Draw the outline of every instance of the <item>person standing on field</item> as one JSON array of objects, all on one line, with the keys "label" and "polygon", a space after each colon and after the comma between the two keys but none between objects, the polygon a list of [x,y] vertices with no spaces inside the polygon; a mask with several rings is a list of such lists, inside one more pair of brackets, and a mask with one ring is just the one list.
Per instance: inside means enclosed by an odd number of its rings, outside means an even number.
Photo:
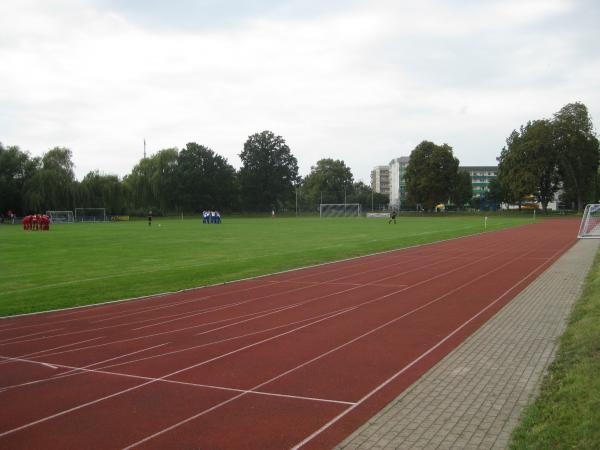
[{"label": "person standing on field", "polygon": [[151,226],[152,222],[152,212],[150,209],[148,216],[148,226]]},{"label": "person standing on field", "polygon": [[390,219],[388,223],[389,224],[391,224],[393,220],[394,225],[395,223],[396,225],[396,212],[395,210],[391,212]]}]

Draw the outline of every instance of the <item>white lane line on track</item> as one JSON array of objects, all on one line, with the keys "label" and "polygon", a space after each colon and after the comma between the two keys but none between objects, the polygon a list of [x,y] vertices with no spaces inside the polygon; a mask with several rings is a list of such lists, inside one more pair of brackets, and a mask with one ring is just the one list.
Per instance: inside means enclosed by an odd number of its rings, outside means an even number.
[{"label": "white lane line on track", "polygon": [[[311,441],[353,410],[359,406],[397,378],[403,373],[435,350],[470,323],[506,296],[512,291],[536,273],[543,266],[548,262],[546,261],[539,265],[489,304],[431,347],[382,383],[369,392],[348,409],[344,411],[299,443],[292,447],[292,450],[297,450]],[[554,254],[550,259],[568,249],[574,243],[569,243]]]},{"label": "white lane line on track", "polygon": [[81,409],[100,402],[106,400],[160,381],[183,372],[226,356],[226,355],[236,353],[245,349],[253,347],[265,342],[275,339],[285,334],[290,334],[298,330],[332,318],[340,314],[336,314],[302,326],[277,336],[266,339],[218,357],[210,359],[186,368],[175,371],[158,378],[154,378],[146,382],[88,402],[31,422],[4,432],[0,433],[0,438],[7,435],[30,427],[64,415]]},{"label": "white lane line on track", "polygon": [[[50,368],[54,370],[59,368],[59,366],[44,362],[43,362],[32,360],[21,358],[10,357],[0,356],[3,359],[10,362],[19,362],[31,364],[35,365],[39,365]],[[4,390],[7,388],[3,387],[2,389]]]},{"label": "white lane line on track", "polygon": [[[82,367],[76,367],[58,364],[52,364],[53,368],[70,368],[71,370],[45,378],[31,381],[15,385],[5,386],[1,388],[1,391],[28,386],[35,384],[39,384],[43,382],[54,381],[63,378],[82,373],[87,373],[90,368],[95,366],[123,358],[129,356],[137,354],[169,344],[169,342],[149,347],[111,358],[93,363]],[[13,361],[26,361],[33,364],[37,363],[43,365],[49,366],[50,364],[33,360],[27,360],[19,358]],[[11,361],[10,357],[6,357],[8,361]],[[0,358],[6,358],[1,355]]]},{"label": "white lane line on track", "polygon": [[[217,360],[276,339],[283,336],[291,334],[297,331],[354,310],[359,308],[355,306],[338,313],[296,328],[243,347],[179,370],[172,372],[161,377],[117,392],[74,407],[4,432],[0,434],[0,437],[19,431],[69,413],[140,388],[152,383],[156,382]],[[177,427],[230,402],[246,394],[242,393],[232,398],[181,422],[173,426],[163,430],[137,443],[144,442],[173,428]],[[486,259],[497,256],[493,253],[486,257],[476,259],[470,264],[464,265],[416,284],[414,286],[422,284],[464,268],[469,265],[478,263]],[[266,381],[250,389],[251,391],[255,390],[304,366],[321,357],[317,357]],[[396,293],[392,293],[381,297],[386,298]],[[472,280],[464,284],[467,285],[475,281]],[[497,268],[487,273],[496,272]],[[527,254],[535,250],[530,251],[523,254]]]},{"label": "white lane line on track", "polygon": [[[182,349],[127,361],[97,368],[95,372],[111,375],[129,376],[118,373],[106,371],[108,369],[120,366],[171,355],[187,351],[194,350],[205,347],[235,340],[267,332],[320,318],[339,312],[339,310],[329,312],[311,317],[262,330],[206,343]],[[82,370],[72,374],[64,374],[57,375],[52,378],[43,379],[38,382],[52,381],[61,377],[73,376],[87,372]],[[21,387],[27,385],[37,383],[38,381],[14,385],[0,388],[0,392],[9,388]],[[91,367],[91,366],[79,367],[73,368],[73,372]],[[95,365],[102,364],[111,360],[106,360],[93,364]],[[0,361],[0,362],[1,363],[10,363],[10,360]],[[130,354],[121,356],[130,356]]]},{"label": "white lane line on track", "polygon": [[[22,354],[17,357],[30,357],[42,354],[49,351],[57,350],[93,341],[104,338],[106,336],[101,336],[99,337],[93,338],[75,342],[59,346],[52,348],[34,352],[27,354]],[[9,363],[11,361],[0,361],[0,365]]]},{"label": "white lane line on track", "polygon": [[[55,331],[59,331],[65,329],[63,328],[57,328],[55,329],[47,330],[29,334],[27,335],[17,336],[5,339],[1,341],[0,340],[0,345],[12,345],[10,344],[21,342],[17,340],[27,337],[36,336],[37,336],[41,334],[54,332]],[[35,338],[38,339],[44,339],[47,337],[45,336],[41,336],[43,337]],[[31,340],[35,340],[36,339],[31,339]]]},{"label": "white lane line on track", "polygon": [[[248,390],[215,385],[189,382],[150,377],[139,375],[118,373],[95,369],[88,369],[84,367],[77,367],[58,364],[55,368],[70,369],[70,372],[90,373],[104,375],[112,375],[146,381],[187,386],[201,388],[218,390],[238,393],[295,399],[311,401],[347,405],[353,405],[355,402],[315,397],[311,397],[288,394],[275,393],[266,391]],[[50,379],[50,381],[62,378],[66,374],[62,374]],[[0,393],[11,388],[12,387],[0,388]],[[47,365],[36,361],[29,361],[34,364],[38,364]],[[144,385],[151,384],[146,382]],[[20,360],[24,362],[28,361]]]},{"label": "white lane line on track", "polygon": [[[238,399],[246,394],[242,393],[232,398],[224,401],[214,406],[159,431],[122,449],[128,450],[157,437],[199,417],[215,410]],[[396,318],[383,325],[340,346],[335,348],[277,376],[270,379],[250,389],[249,391],[260,388],[290,373],[342,348],[371,333],[400,319]],[[436,299],[414,310],[415,311],[419,310],[439,300]],[[461,288],[473,283],[476,280],[472,280],[461,286]],[[498,270],[499,269],[495,269],[481,276],[485,276]],[[406,317],[414,312],[410,312],[401,316],[401,318]],[[537,271],[544,263],[530,273]],[[501,266],[503,267],[511,263],[511,261]],[[352,405],[351,409],[355,409],[357,405]],[[525,253],[525,255],[534,251],[535,249]],[[511,291],[516,285],[510,288]],[[519,259],[517,256],[514,260]],[[442,297],[446,297],[445,293]],[[507,290],[504,295],[508,292]],[[458,290],[459,288],[454,289]]]}]

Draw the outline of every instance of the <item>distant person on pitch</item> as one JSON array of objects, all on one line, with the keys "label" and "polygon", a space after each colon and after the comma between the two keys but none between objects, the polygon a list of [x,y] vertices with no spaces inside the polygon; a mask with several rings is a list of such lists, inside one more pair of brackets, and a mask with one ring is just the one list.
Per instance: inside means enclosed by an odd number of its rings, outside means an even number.
[{"label": "distant person on pitch", "polygon": [[393,220],[394,225],[395,223],[396,225],[396,212],[395,210],[391,212],[390,219],[388,223],[389,224],[391,224]]},{"label": "distant person on pitch", "polygon": [[148,218],[148,226],[151,226],[152,222],[152,211],[149,211]]}]

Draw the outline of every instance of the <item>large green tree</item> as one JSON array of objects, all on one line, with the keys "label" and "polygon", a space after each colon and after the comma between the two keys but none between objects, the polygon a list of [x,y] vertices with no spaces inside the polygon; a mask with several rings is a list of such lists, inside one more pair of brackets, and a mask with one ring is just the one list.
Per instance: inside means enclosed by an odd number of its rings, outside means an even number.
[{"label": "large green tree", "polygon": [[79,188],[77,196],[77,205],[81,207],[102,207],[106,208],[108,214],[122,214],[126,212],[127,205],[125,187],[117,175],[102,174],[98,171],[92,171],[87,174],[79,184]]},{"label": "large green tree", "polygon": [[450,198],[453,203],[459,208],[463,208],[465,204],[469,203],[473,196],[473,191],[472,186],[471,177],[468,171],[459,170],[453,183],[450,190]]},{"label": "large green tree", "polygon": [[39,159],[32,159],[28,153],[20,150],[18,146],[14,146],[4,147],[0,142],[0,212],[4,213],[10,210],[17,214],[24,214],[23,192],[26,180],[34,174],[39,164]]},{"label": "large green tree", "polygon": [[298,167],[297,160],[292,154],[290,149],[283,138],[270,131],[264,131],[250,136],[244,145],[244,149],[240,154],[242,166],[239,172],[239,180],[242,197],[244,201],[244,209],[263,211],[281,207],[287,202],[291,201],[294,196],[295,185],[298,180]]},{"label": "large green tree", "polygon": [[318,205],[323,199],[323,203],[342,203],[347,200],[348,194],[352,194],[353,188],[353,176],[350,168],[345,165],[344,161],[327,158],[317,161],[316,165],[311,167],[311,172],[304,179],[303,186],[305,195],[313,205]]},{"label": "large green tree", "polygon": [[525,126],[521,126],[519,131],[513,130],[507,141],[507,146],[503,148],[499,159],[499,177],[501,181],[507,188],[509,196],[506,200],[520,204],[524,196],[534,195],[541,204],[546,213],[548,204],[553,198],[559,187],[560,180],[558,166],[558,157],[554,140],[553,124],[547,120],[529,121]]},{"label": "large green tree", "polygon": [[42,212],[46,210],[71,210],[74,206],[74,195],[75,187],[74,164],[72,161],[72,153],[70,149],[59,147],[55,147],[44,154],[41,160],[41,165],[30,178],[28,178],[24,185],[24,199],[25,209],[29,212]]},{"label": "large green tree", "polygon": [[572,192],[572,196],[576,199],[578,211],[582,212],[586,201],[595,201],[595,189],[600,153],[600,146],[593,129],[593,125],[586,106],[581,103],[577,102],[565,105],[560,111],[555,114],[553,122],[554,130],[554,142],[558,156],[560,171],[565,191]]},{"label": "large green tree", "polygon": [[178,163],[179,197],[183,208],[188,211],[207,209],[231,209],[236,203],[236,178],[235,169],[228,163],[226,159],[207,147],[192,142],[179,152]]},{"label": "large green tree", "polygon": [[410,157],[405,176],[408,201],[415,204],[419,204],[426,209],[430,209],[439,203],[446,203],[450,198],[451,194],[458,180],[458,172],[459,160],[454,157],[452,147],[446,144],[440,146],[428,141],[423,141],[412,151]]},{"label": "large green tree", "polygon": [[151,181],[153,175],[155,171],[155,163],[153,159],[149,158],[143,158],[133,167],[132,172],[124,177],[123,181],[126,190],[129,194],[129,207],[131,212],[139,214],[151,209],[156,209],[158,206],[158,201],[155,197]]}]

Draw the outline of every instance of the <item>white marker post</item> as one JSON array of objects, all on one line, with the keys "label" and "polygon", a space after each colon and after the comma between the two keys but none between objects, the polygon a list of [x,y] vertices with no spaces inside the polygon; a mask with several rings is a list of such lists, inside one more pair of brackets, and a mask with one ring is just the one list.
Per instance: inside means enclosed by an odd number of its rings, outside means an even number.
[{"label": "white marker post", "polygon": [[486,215],[484,218],[484,229],[487,230],[487,224],[488,218]]}]

